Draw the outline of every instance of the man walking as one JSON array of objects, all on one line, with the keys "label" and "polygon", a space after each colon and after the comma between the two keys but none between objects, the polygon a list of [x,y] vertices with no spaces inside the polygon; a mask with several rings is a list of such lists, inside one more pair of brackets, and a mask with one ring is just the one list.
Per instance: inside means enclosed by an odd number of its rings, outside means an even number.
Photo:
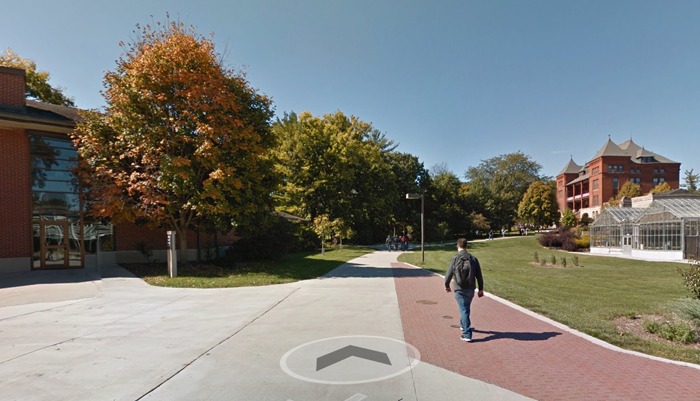
[{"label": "man walking", "polygon": [[[460,314],[460,320],[462,331],[461,340],[468,342],[472,342],[472,329],[470,315],[470,306],[475,294],[477,282],[478,284],[478,297],[482,297],[484,287],[482,274],[479,262],[474,256],[467,252],[467,241],[464,237],[457,240],[457,248],[458,252],[452,260],[451,264],[445,276],[445,291],[450,292],[453,290]],[[453,288],[451,290],[451,282],[454,281]]]}]

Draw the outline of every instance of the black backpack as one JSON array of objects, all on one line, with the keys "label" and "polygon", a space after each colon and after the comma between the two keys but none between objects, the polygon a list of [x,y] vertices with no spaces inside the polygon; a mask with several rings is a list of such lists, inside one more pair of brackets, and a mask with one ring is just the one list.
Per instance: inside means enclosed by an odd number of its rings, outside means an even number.
[{"label": "black backpack", "polygon": [[467,255],[460,257],[455,268],[454,277],[457,284],[460,288],[464,288],[468,285],[471,274],[472,276],[472,271],[470,259],[471,259],[471,255],[467,254]]}]

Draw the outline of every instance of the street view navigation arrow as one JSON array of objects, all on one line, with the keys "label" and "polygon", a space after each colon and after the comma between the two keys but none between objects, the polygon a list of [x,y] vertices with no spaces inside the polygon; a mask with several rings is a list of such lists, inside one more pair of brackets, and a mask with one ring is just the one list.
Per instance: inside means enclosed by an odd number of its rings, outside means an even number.
[{"label": "street view navigation arrow", "polygon": [[[420,360],[420,352],[410,344],[398,339],[375,336],[354,335],[324,338],[299,345],[285,353],[280,360],[280,367],[286,373],[295,378],[309,382],[334,385],[357,384],[375,382],[389,379],[407,372],[417,365]],[[352,398],[345,401],[360,401]]]},{"label": "street view navigation arrow", "polygon": [[388,354],[370,349],[351,345],[349,345],[342,348],[317,358],[316,369],[317,372],[323,369],[353,356],[371,361],[382,363],[391,366],[391,363]]}]

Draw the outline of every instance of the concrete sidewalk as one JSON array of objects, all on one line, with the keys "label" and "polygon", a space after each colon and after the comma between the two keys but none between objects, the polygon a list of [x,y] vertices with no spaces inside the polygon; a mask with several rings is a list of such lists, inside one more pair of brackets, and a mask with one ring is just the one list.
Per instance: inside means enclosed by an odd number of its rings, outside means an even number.
[{"label": "concrete sidewalk", "polygon": [[[0,285],[0,400],[327,400],[336,401],[417,400],[636,399],[637,393],[621,389],[639,384],[629,377],[632,367],[614,375],[615,364],[624,364],[613,351],[574,336],[493,299],[476,299],[474,317],[478,330],[473,344],[459,342],[454,299],[443,291],[440,276],[396,262],[397,252],[376,252],[350,261],[322,278],[283,285],[227,289],[179,289],[152,287],[123,273],[110,278],[61,279],[54,287],[46,277],[29,285]],[[630,356],[645,383],[638,388],[657,395],[660,387],[677,399],[690,399],[700,393],[700,370]],[[605,374],[622,384],[591,392],[585,385],[603,386]],[[660,374],[661,379],[650,378],[650,374]],[[683,390],[669,393],[675,386]]]},{"label": "concrete sidewalk", "polygon": [[[468,393],[483,400],[522,400],[526,398],[507,390],[456,374],[440,367],[416,361],[409,345],[399,345],[397,356],[394,344],[403,344],[403,330],[395,287],[392,266],[398,253],[378,252],[353,260],[320,279],[263,287],[226,289],[177,289],[152,287],[133,277],[70,280],[58,274],[62,283],[51,285],[47,277],[26,286],[6,284],[0,291],[5,300],[0,312],[0,400],[324,400],[404,400],[461,399]],[[359,354],[349,354],[321,372],[323,380],[304,378],[290,362],[296,349],[299,362],[319,360],[317,346],[340,347],[336,352],[348,349],[390,354],[393,366],[407,363],[408,369],[374,378],[372,369],[387,367]],[[346,342],[351,347],[322,343],[328,340]],[[359,380],[342,382],[345,376],[359,375]],[[73,300],[67,287],[75,289]],[[27,303],[17,304],[22,295]]]}]

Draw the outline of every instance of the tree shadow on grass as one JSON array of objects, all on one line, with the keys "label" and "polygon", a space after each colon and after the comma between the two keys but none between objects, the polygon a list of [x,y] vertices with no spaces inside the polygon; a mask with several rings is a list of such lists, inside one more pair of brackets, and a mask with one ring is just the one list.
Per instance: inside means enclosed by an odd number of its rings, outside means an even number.
[{"label": "tree shadow on grass", "polygon": [[475,342],[483,342],[502,339],[510,339],[520,341],[545,341],[562,334],[558,332],[543,332],[539,333],[529,332],[503,332],[483,330],[478,330],[476,329],[472,332],[484,334],[489,334],[486,337],[472,340]]}]

